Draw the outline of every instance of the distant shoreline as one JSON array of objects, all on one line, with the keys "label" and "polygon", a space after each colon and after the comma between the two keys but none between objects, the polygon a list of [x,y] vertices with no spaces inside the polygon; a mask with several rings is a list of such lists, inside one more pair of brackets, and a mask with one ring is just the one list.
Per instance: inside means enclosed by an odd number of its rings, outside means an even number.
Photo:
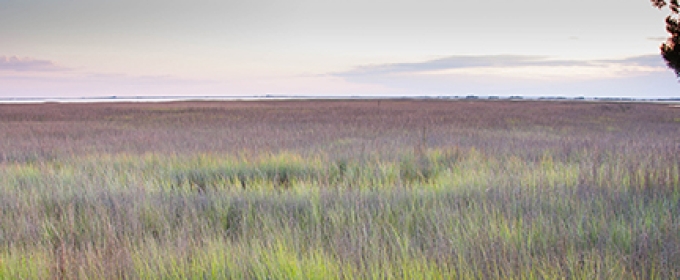
[{"label": "distant shoreline", "polygon": [[573,101],[596,102],[631,102],[672,103],[670,104],[680,103],[680,97],[674,98],[642,98],[610,97],[573,97],[551,96],[476,96],[472,95],[462,96],[296,96],[274,95],[267,95],[263,96],[118,96],[96,97],[65,97],[61,98],[31,97],[24,98],[18,97],[14,97],[0,98],[0,104],[24,104],[47,103],[108,103],[131,102],[172,102],[195,101],[276,101],[299,100],[464,100],[471,101],[475,100],[504,101]]}]

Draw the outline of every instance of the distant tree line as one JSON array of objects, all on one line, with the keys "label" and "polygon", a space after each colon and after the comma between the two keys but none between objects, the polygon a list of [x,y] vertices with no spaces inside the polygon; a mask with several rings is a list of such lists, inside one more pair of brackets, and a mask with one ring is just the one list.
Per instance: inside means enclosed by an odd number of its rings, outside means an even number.
[{"label": "distant tree line", "polygon": [[678,17],[680,8],[677,0],[650,0],[655,7],[661,9],[667,5],[672,13],[666,18],[666,29],[671,36],[666,42],[661,45],[661,53],[669,68],[673,69],[678,77],[680,78],[680,18]]}]

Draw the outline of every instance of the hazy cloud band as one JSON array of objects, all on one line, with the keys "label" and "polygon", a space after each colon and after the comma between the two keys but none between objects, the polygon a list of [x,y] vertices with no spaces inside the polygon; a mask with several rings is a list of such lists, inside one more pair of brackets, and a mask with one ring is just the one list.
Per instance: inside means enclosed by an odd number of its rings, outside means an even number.
[{"label": "hazy cloud band", "polygon": [[34,71],[38,72],[51,71],[63,71],[68,69],[61,67],[57,65],[53,62],[49,60],[42,60],[30,58],[20,58],[16,56],[0,56],[0,70],[13,71],[27,72]]},{"label": "hazy cloud band", "polygon": [[428,61],[412,63],[397,63],[374,65],[361,66],[346,72],[333,73],[333,75],[341,77],[368,76],[395,74],[413,73],[459,69],[491,67],[496,68],[535,67],[559,67],[580,66],[584,67],[593,66],[610,65],[614,64],[618,65],[652,67],[665,67],[663,61],[659,55],[648,55],[638,56],[621,59],[599,60],[553,60],[543,56],[513,55],[485,55],[481,56],[452,56]]}]

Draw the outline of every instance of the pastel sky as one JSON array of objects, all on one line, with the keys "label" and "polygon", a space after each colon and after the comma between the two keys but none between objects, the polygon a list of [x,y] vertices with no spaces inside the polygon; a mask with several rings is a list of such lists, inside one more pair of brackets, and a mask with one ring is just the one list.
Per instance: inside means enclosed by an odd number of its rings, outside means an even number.
[{"label": "pastel sky", "polygon": [[668,11],[654,9],[648,0],[578,0],[560,1],[526,0],[449,1],[433,0],[404,1],[396,0],[286,0],[217,1],[135,0],[100,1],[84,0],[0,0],[0,97],[186,96],[283,94],[288,95],[486,95],[636,97],[646,98],[680,97],[680,83],[659,55],[659,46],[666,38],[664,19]]}]

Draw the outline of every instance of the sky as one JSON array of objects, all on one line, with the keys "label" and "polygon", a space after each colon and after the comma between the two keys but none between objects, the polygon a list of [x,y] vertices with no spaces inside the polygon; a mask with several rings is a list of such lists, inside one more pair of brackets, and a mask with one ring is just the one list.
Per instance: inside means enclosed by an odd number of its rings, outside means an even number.
[{"label": "sky", "polygon": [[100,1],[84,0],[0,0],[0,97],[195,96],[255,96],[268,95],[347,96],[419,96],[423,95],[456,96],[533,96],[671,98],[680,97],[680,84],[672,71],[667,68],[659,53],[659,46],[667,37],[664,20],[669,11],[654,9],[648,0],[580,0],[558,1],[528,0],[449,1],[433,0],[406,1],[396,0],[286,0],[217,1],[135,0]]}]

